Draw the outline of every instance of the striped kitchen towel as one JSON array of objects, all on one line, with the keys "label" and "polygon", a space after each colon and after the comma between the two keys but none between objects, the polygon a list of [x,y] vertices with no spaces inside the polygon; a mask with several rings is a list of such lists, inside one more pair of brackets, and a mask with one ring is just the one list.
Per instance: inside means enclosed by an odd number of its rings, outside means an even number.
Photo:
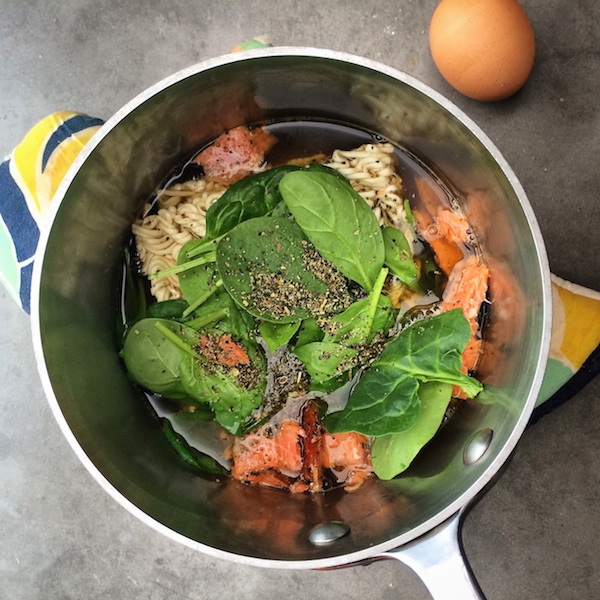
[{"label": "striped kitchen towel", "polygon": [[51,201],[61,181],[74,160],[104,121],[84,114],[69,112],[57,112],[40,121],[25,137],[13,152],[0,166],[0,281],[25,311],[29,313],[33,261],[38,242],[40,229]]}]

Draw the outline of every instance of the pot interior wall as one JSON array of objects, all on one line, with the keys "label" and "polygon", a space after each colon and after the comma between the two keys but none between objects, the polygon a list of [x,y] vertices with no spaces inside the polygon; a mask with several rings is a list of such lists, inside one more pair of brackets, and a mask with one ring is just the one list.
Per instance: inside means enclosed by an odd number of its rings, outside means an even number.
[{"label": "pot interior wall", "polygon": [[[46,245],[39,291],[39,316],[44,358],[58,407],[81,448],[116,492],[158,523],[210,549],[258,558],[296,561],[337,557],[408,540],[413,533],[455,506],[486,482],[510,449],[515,428],[532,405],[531,389],[539,369],[544,333],[544,277],[538,246],[516,191],[488,148],[456,117],[429,96],[393,75],[347,61],[314,56],[265,54],[246,60],[225,59],[181,74],[123,110],[105,126],[105,133],[73,178],[63,198]],[[223,130],[242,124],[275,121],[289,118],[332,120],[376,132],[407,148],[448,181],[463,199],[463,207],[475,228],[492,271],[493,308],[486,334],[489,351],[481,370],[487,388],[478,401],[464,404],[457,415],[404,476],[388,483],[372,480],[355,493],[333,492],[317,496],[295,495],[197,476],[180,463],[128,379],[119,358],[116,331],[119,274],[131,222],[171,170]],[[351,526],[350,534],[330,546],[312,546],[307,539],[308,531],[323,521],[341,521]],[[481,460],[468,467],[462,456],[470,436],[489,427],[493,432],[492,444]]]}]

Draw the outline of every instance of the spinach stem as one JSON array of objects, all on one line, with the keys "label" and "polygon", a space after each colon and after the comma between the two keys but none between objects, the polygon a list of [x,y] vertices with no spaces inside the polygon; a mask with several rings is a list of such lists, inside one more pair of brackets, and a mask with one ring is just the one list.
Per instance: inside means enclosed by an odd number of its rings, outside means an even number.
[{"label": "spinach stem", "polygon": [[223,285],[223,281],[220,278],[217,282],[202,294],[183,311],[182,316],[186,317],[193,312],[210,297]]},{"label": "spinach stem", "polygon": [[365,330],[367,332],[367,336],[370,333],[375,316],[379,301],[380,296],[387,276],[389,272],[389,268],[383,267],[380,272],[374,284],[373,290],[370,295],[369,309],[367,315]]},{"label": "spinach stem", "polygon": [[385,283],[385,279],[390,271],[387,267],[383,267],[379,273],[376,280],[371,293],[374,299],[369,306],[369,312],[368,317],[369,329],[371,329],[371,324],[373,323],[373,319],[375,319],[375,313],[377,310],[377,306],[379,303],[379,296],[381,296],[381,290],[383,290],[383,284]]},{"label": "spinach stem", "polygon": [[155,322],[154,325],[157,330],[161,333],[171,342],[177,346],[187,354],[195,359],[202,359],[201,355],[195,352],[193,348],[182,340],[177,334],[172,331],[161,322]]},{"label": "spinach stem", "polygon": [[215,262],[216,258],[216,252],[212,251],[213,252],[207,252],[206,256],[201,256],[198,258],[155,273],[148,276],[148,279],[157,279],[174,274],[178,274],[207,263]]},{"label": "spinach stem", "polygon": [[212,323],[217,322],[226,317],[229,316],[229,311],[227,308],[223,308],[192,320],[186,322],[185,325],[194,329],[198,330]]},{"label": "spinach stem", "polygon": [[186,253],[188,259],[191,259],[202,254],[207,253],[211,251],[211,246],[216,246],[219,240],[224,236],[222,235],[215,238],[207,239],[205,238],[202,243],[199,244],[187,252]]}]

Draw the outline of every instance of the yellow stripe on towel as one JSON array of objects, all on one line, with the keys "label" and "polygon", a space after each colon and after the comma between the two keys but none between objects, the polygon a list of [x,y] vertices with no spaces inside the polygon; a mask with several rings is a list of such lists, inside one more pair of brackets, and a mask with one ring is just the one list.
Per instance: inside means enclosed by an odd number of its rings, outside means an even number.
[{"label": "yellow stripe on towel", "polygon": [[97,127],[92,127],[76,133],[68,139],[62,142],[52,154],[43,173],[38,173],[38,197],[41,203],[46,203],[42,208],[42,212],[46,211],[53,197],[67,172],[78,155],[97,130]]},{"label": "yellow stripe on towel", "polygon": [[11,163],[11,174],[21,189],[26,199],[30,213],[39,224],[48,207],[49,199],[38,197],[38,173],[42,173],[42,163],[44,150],[47,142],[55,131],[63,122],[78,113],[68,111],[63,111],[54,113],[45,118],[33,127],[18,146],[14,150]]},{"label": "yellow stripe on towel", "polygon": [[590,355],[600,344],[600,293],[594,291],[561,279],[553,275],[553,307],[554,311],[552,345],[554,353],[557,349],[568,362],[576,372]]},{"label": "yellow stripe on towel", "polygon": [[[23,193],[30,213],[39,226],[45,215],[56,191],[72,163],[99,127],[99,119],[91,120],[87,117],[73,111],[60,111],[50,115],[34,126],[14,150],[10,166],[11,175]],[[71,124],[78,120],[81,130],[71,128]],[[65,131],[58,130],[65,124]],[[81,124],[82,117],[88,121]],[[61,140],[62,134],[66,138]]]}]

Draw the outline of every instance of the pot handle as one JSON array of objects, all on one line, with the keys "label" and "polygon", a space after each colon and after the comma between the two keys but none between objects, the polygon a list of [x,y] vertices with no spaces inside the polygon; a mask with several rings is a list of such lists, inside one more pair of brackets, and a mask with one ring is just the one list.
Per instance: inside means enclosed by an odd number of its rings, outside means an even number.
[{"label": "pot handle", "polygon": [[461,550],[459,524],[461,516],[460,512],[421,537],[397,549],[382,553],[379,557],[396,559],[408,566],[419,576],[428,589],[434,600],[486,600],[475,579]]}]

